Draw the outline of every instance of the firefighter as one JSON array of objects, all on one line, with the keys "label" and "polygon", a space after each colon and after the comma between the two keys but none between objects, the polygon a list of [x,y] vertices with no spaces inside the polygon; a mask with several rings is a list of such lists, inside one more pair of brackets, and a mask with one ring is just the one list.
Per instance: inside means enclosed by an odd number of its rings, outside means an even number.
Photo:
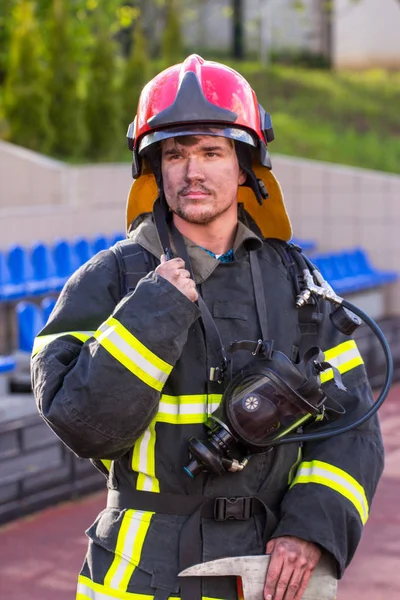
[{"label": "firefighter", "polygon": [[[164,600],[170,597],[237,599],[236,584],[229,578],[204,578],[201,587],[185,589],[177,575],[186,562],[232,556],[272,553],[265,589],[266,600],[300,600],[322,553],[332,560],[332,578],[340,578],[355,553],[383,467],[383,447],[376,417],[358,429],[327,440],[270,447],[223,472],[217,474],[200,463],[191,469],[190,440],[204,438],[208,419],[218,407],[230,380],[252,365],[259,347],[274,349],[295,365],[315,343],[332,366],[320,375],[321,387],[350,413],[364,412],[373,401],[361,356],[353,339],[338,332],[329,318],[329,310],[323,301],[302,319],[294,304],[293,278],[280,250],[291,237],[291,227],[279,185],[272,172],[268,146],[274,137],[270,117],[260,105],[248,82],[232,68],[191,55],[182,63],[164,70],[146,85],[140,97],[136,118],[128,131],[134,178],[127,205],[128,240],[93,257],[69,279],[47,324],[36,339],[32,359],[33,388],[40,413],[55,433],[77,456],[92,460],[107,478],[108,504],[88,530],[89,546],[78,582],[78,600],[114,598]],[[238,340],[260,341],[254,351],[226,352]],[[335,386],[338,371],[347,392]]]}]

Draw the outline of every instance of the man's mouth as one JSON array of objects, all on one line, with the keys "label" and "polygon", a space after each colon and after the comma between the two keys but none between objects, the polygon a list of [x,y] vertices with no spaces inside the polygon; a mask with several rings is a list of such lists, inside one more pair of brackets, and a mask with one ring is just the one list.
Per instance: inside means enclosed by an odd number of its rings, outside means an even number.
[{"label": "man's mouth", "polygon": [[197,199],[204,198],[210,195],[210,192],[203,190],[186,190],[182,192],[181,191],[180,195],[186,198],[193,198]]}]

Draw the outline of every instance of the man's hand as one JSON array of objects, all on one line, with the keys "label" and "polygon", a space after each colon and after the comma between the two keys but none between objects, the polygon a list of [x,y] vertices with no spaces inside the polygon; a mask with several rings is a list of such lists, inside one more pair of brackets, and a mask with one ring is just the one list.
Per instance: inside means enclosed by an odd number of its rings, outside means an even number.
[{"label": "man's hand", "polygon": [[194,302],[198,299],[198,294],[195,282],[190,277],[189,271],[185,269],[185,262],[180,258],[175,258],[167,261],[164,253],[161,257],[161,263],[155,270],[156,273],[167,280],[172,284],[191,301]]},{"label": "man's hand", "polygon": [[316,545],[310,542],[294,537],[288,536],[285,536],[269,541],[266,548],[266,553],[271,555],[270,563],[268,569],[264,591],[264,596],[265,600],[301,600],[305,591],[311,576],[321,556],[321,549]]}]

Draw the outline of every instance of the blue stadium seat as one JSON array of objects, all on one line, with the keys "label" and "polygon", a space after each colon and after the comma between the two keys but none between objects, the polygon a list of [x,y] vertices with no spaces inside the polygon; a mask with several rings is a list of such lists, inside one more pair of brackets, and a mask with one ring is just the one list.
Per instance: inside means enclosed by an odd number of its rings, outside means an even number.
[{"label": "blue stadium seat", "polygon": [[16,363],[15,359],[13,357],[9,356],[0,356],[0,375],[10,372],[15,369]]},{"label": "blue stadium seat", "polygon": [[333,260],[331,255],[325,253],[313,257],[312,261],[318,268],[321,272],[324,278],[330,283],[332,283],[332,281],[336,281],[339,277],[336,266]]},{"label": "blue stadium seat", "polygon": [[57,301],[57,298],[52,297],[48,296],[43,299],[41,303],[41,307],[43,312],[43,317],[44,323],[47,323],[49,317]]},{"label": "blue stadium seat", "polygon": [[10,276],[9,272],[5,253],[0,251],[0,300],[4,301],[8,299],[9,293]]},{"label": "blue stadium seat", "polygon": [[58,240],[54,245],[52,249],[52,254],[55,267],[55,279],[54,290],[60,290],[78,266],[72,251],[70,243],[66,240]]},{"label": "blue stadium seat", "polygon": [[91,245],[86,238],[80,238],[75,240],[73,244],[72,249],[74,255],[78,266],[81,266],[85,263],[91,258],[92,254],[92,250]]},{"label": "blue stadium seat", "polygon": [[393,282],[397,279],[398,275],[396,272],[379,270],[373,267],[370,262],[366,251],[360,248],[356,248],[353,252],[347,254],[347,260],[351,271],[353,275],[360,276],[369,277],[382,284]]},{"label": "blue stadium seat", "polygon": [[115,244],[119,241],[126,239],[126,235],[123,233],[121,231],[110,236],[109,241],[109,247],[113,246]]},{"label": "blue stadium seat", "polygon": [[26,296],[28,292],[26,283],[30,276],[30,267],[26,251],[22,246],[16,245],[10,248],[5,254],[1,253],[0,260],[0,298],[3,300],[14,300]]},{"label": "blue stadium seat", "polygon": [[16,305],[16,311],[18,330],[18,351],[31,353],[33,346],[34,340],[37,335],[44,325],[44,320],[43,311],[41,307],[30,302],[22,301]]},{"label": "blue stadium seat", "polygon": [[33,294],[43,294],[48,292],[53,288],[54,284],[55,270],[52,256],[49,247],[43,243],[38,243],[33,245],[30,252],[30,258],[32,279],[26,283],[28,291]]},{"label": "blue stadium seat", "polygon": [[350,293],[381,286],[394,281],[398,278],[398,273],[391,271],[382,271],[373,267],[369,261],[366,251],[360,248],[355,248],[357,249],[338,252],[330,254],[322,254],[313,257],[313,261],[319,269],[324,277],[332,286],[337,293],[343,294]]},{"label": "blue stadium seat", "polygon": [[98,235],[95,239],[94,237],[92,244],[93,254],[96,254],[101,251],[110,248],[109,243],[107,239],[104,235]]}]

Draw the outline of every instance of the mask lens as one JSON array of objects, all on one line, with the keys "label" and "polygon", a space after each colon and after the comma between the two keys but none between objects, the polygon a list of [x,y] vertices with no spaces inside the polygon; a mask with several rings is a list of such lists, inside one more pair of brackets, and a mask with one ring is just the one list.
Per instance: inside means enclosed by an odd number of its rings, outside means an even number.
[{"label": "mask lens", "polygon": [[226,400],[226,412],[229,423],[238,436],[251,445],[264,446],[275,437],[275,433],[281,428],[287,428],[304,413],[290,400],[290,390],[283,389],[279,382],[265,374],[249,376],[241,381],[239,385],[233,389]]}]

